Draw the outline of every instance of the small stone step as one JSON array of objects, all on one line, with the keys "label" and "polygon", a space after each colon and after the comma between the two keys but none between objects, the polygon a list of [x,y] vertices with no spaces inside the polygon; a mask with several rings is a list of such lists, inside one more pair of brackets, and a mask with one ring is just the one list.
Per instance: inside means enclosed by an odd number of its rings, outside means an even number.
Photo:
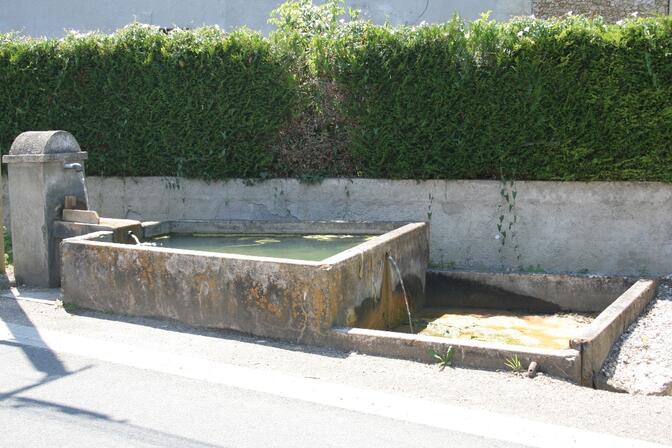
[{"label": "small stone step", "polygon": [[63,221],[71,222],[75,222],[89,224],[99,224],[100,218],[97,212],[90,210],[64,209],[62,216]]}]

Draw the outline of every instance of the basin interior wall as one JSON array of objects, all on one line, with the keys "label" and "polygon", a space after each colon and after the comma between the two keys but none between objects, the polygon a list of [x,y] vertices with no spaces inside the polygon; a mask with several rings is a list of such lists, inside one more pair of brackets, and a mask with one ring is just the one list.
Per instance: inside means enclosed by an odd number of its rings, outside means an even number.
[{"label": "basin interior wall", "polygon": [[110,312],[175,319],[191,325],[232,329],[254,334],[308,342],[321,342],[333,326],[366,324],[379,329],[392,329],[407,317],[401,281],[391,267],[390,255],[398,265],[411,308],[418,309],[424,306],[425,275],[429,256],[429,229],[425,223],[371,222],[295,222],[287,223],[256,221],[163,221],[143,223],[139,239],[144,240],[163,235],[208,234],[327,234],[378,235],[372,239],[320,261],[311,261],[207,252],[140,245],[114,243],[112,232],[98,232],[64,240],[62,246],[62,285],[64,301],[86,308]]},{"label": "basin interior wall", "polygon": [[635,283],[636,278],[620,276],[588,276],[549,274],[505,273],[429,270],[427,276],[427,307],[472,308],[546,313],[567,312],[593,314],[600,313],[618,297]]},{"label": "basin interior wall", "polygon": [[[496,273],[430,270],[427,275],[425,308],[414,310],[411,322],[405,322],[393,331],[471,340],[499,342],[512,345],[558,349],[570,349],[570,342],[606,308],[634,284],[634,279],[623,277],[555,275],[539,274]],[[361,328],[381,328],[361,324]]]},{"label": "basin interior wall", "polygon": [[504,342],[500,339],[476,340],[458,339],[448,334],[444,338],[429,334],[411,334],[407,332],[383,331],[370,327],[348,327],[336,328],[331,332],[332,345],[343,349],[376,355],[400,357],[427,362],[435,362],[434,354],[446,354],[449,349],[454,355],[453,365],[498,370],[505,369],[506,360],[517,358],[525,369],[532,362],[538,363],[538,370],[591,387],[614,342],[637,317],[655,294],[657,281],[625,277],[498,273],[429,270],[426,279],[426,310],[455,310],[504,316],[509,312],[517,312],[544,315],[575,313],[591,315],[591,319],[566,338],[566,346],[562,348],[536,347]]}]

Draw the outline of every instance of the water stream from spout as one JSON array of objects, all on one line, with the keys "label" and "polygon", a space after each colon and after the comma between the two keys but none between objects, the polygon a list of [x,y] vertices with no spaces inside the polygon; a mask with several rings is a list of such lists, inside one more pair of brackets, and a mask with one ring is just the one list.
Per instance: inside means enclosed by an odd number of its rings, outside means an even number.
[{"label": "water stream from spout", "polygon": [[394,258],[390,255],[387,256],[389,260],[395,269],[400,282],[404,298],[409,324],[411,334],[415,333],[414,331],[409,303],[407,294],[401,273],[399,268]]},{"label": "water stream from spout", "polygon": [[137,237],[133,231],[129,231],[128,234],[129,237],[133,240],[136,245],[140,245],[141,243],[141,242],[138,237]]},{"label": "water stream from spout", "polygon": [[86,209],[89,210],[90,204],[89,205],[89,200],[88,191],[86,183],[85,175],[83,170],[79,171],[76,172],[78,176],[84,192],[84,196],[86,205]]}]

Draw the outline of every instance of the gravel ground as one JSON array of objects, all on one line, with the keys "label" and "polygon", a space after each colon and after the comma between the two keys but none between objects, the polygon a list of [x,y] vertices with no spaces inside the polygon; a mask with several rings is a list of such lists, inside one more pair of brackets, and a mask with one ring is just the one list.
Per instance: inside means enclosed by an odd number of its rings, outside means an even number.
[{"label": "gravel ground", "polygon": [[615,344],[601,371],[601,383],[607,388],[637,394],[662,395],[672,395],[672,278],[668,278],[660,284],[656,296],[644,311],[641,317],[634,323],[627,330]]}]

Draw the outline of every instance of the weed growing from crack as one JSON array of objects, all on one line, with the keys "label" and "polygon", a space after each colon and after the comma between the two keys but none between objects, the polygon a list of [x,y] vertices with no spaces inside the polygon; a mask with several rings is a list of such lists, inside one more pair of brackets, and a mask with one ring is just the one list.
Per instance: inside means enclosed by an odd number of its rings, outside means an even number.
[{"label": "weed growing from crack", "polygon": [[505,360],[505,365],[510,371],[515,372],[520,372],[523,370],[522,363],[518,356],[519,355],[514,355],[514,356]]},{"label": "weed growing from crack", "polygon": [[446,351],[445,356],[433,350],[429,350],[429,354],[436,360],[435,363],[439,368],[440,371],[442,371],[447,367],[452,367],[452,365],[454,354],[454,347],[450,345]]}]

